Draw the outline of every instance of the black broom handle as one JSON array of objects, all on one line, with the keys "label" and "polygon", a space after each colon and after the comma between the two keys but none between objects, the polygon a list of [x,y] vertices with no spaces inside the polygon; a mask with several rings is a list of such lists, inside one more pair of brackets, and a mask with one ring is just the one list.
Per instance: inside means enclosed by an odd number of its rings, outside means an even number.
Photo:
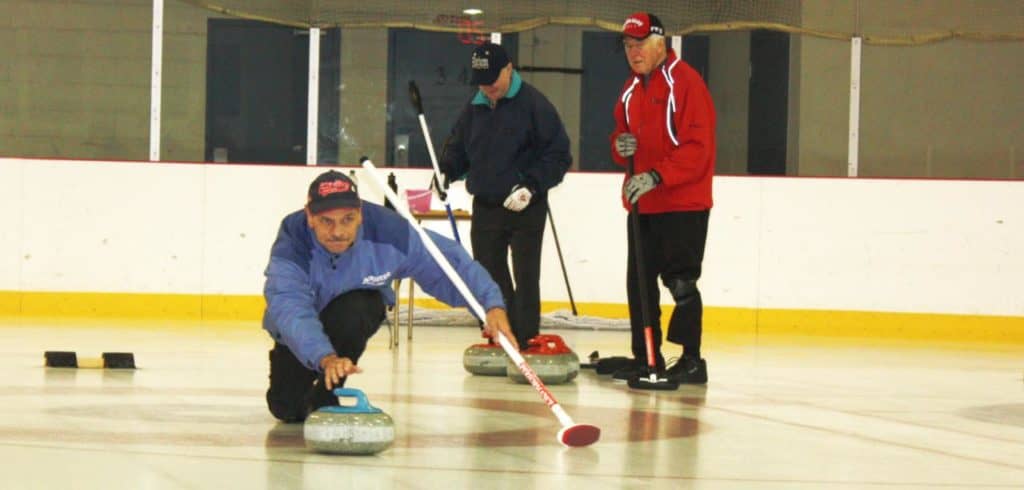
[{"label": "black broom handle", "polygon": [[568,293],[573,316],[578,316],[577,309],[574,300],[561,249],[557,232],[550,207],[550,203],[549,202],[547,212],[553,235],[560,263],[563,276]]},{"label": "black broom handle", "polygon": [[[636,261],[638,285],[640,296],[641,313],[643,322],[645,329],[652,328],[649,316],[645,263],[643,255],[642,241],[640,235],[640,226],[638,206],[638,201],[631,204],[630,218],[633,226],[633,241]],[[633,156],[628,156],[628,172],[630,178],[634,175],[634,167]],[[647,345],[649,351],[653,350],[653,338]],[[648,359],[648,363],[653,365],[654,359]]]}]

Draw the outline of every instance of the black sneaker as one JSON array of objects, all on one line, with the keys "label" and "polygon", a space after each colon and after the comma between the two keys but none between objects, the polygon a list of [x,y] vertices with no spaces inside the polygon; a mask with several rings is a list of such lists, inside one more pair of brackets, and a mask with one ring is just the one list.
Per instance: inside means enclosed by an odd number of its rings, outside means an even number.
[{"label": "black sneaker", "polygon": [[666,371],[666,377],[670,380],[682,384],[706,384],[708,380],[706,362],[704,358],[687,357],[685,356]]}]

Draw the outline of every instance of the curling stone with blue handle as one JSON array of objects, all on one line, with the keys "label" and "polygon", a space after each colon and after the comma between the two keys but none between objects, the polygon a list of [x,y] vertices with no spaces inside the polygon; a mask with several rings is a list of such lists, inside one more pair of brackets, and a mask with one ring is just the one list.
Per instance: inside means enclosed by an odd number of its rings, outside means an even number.
[{"label": "curling stone with blue handle", "polygon": [[[567,346],[559,335],[542,334],[529,340],[530,347],[520,353],[542,382],[550,385],[565,383],[572,380],[578,375],[580,363],[578,356]],[[507,364],[507,371],[509,378],[518,383],[528,383],[527,379],[510,359]]]},{"label": "curling stone with blue handle", "polygon": [[497,344],[488,342],[489,343],[475,344],[470,346],[464,351],[463,360],[464,368],[469,372],[476,375],[495,376],[505,376],[508,357],[501,346]]},{"label": "curling stone with blue handle", "polygon": [[310,414],[304,423],[303,434],[306,446],[316,451],[334,454],[376,454],[390,447],[395,437],[394,422],[388,414],[371,405],[363,392],[353,388],[338,388],[333,391],[341,403],[343,398],[355,398],[355,406],[325,406]]}]

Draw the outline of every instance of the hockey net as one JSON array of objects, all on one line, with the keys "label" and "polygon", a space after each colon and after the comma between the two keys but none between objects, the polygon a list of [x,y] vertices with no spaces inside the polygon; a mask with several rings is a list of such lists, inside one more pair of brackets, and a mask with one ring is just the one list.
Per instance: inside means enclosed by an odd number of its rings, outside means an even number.
[{"label": "hockey net", "polygon": [[936,0],[925,2],[907,2],[894,9],[892,0],[858,0],[851,2],[802,2],[798,0],[755,0],[619,1],[603,0],[577,1],[431,0],[419,2],[392,0],[359,1],[351,0],[179,0],[220,14],[299,27],[346,28],[399,27],[482,35],[491,32],[520,32],[546,25],[588,26],[609,30],[619,30],[622,20],[634,11],[648,11],[659,15],[669,35],[683,35],[700,32],[766,29],[839,40],[860,36],[865,44],[902,46],[932,43],[950,39],[977,41],[1024,41],[1024,1],[989,1]]}]

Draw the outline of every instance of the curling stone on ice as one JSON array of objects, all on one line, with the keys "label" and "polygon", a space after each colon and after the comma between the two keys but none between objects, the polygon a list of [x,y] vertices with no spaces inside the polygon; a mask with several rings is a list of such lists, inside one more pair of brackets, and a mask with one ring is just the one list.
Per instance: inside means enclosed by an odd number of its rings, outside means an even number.
[{"label": "curling stone on ice", "polygon": [[476,375],[497,376],[505,376],[508,357],[501,346],[492,342],[470,345],[464,352],[463,359],[464,368],[469,372]]},{"label": "curling stone on ice", "polygon": [[[578,356],[566,346],[562,338],[557,335],[541,334],[529,340],[529,348],[521,352],[522,356],[544,384],[558,384],[570,381],[578,375],[580,363]],[[507,371],[509,378],[518,383],[528,383],[528,381],[515,364],[510,359],[507,363]]]},{"label": "curling stone on ice", "polygon": [[[353,388],[337,388],[332,392],[339,398],[340,406],[325,406],[310,414],[304,423],[303,436],[307,447],[319,452],[338,454],[376,454],[390,447],[395,438],[394,423],[390,416],[378,408],[371,405],[363,392]],[[344,404],[344,398],[355,399],[355,405],[349,406]]]}]

